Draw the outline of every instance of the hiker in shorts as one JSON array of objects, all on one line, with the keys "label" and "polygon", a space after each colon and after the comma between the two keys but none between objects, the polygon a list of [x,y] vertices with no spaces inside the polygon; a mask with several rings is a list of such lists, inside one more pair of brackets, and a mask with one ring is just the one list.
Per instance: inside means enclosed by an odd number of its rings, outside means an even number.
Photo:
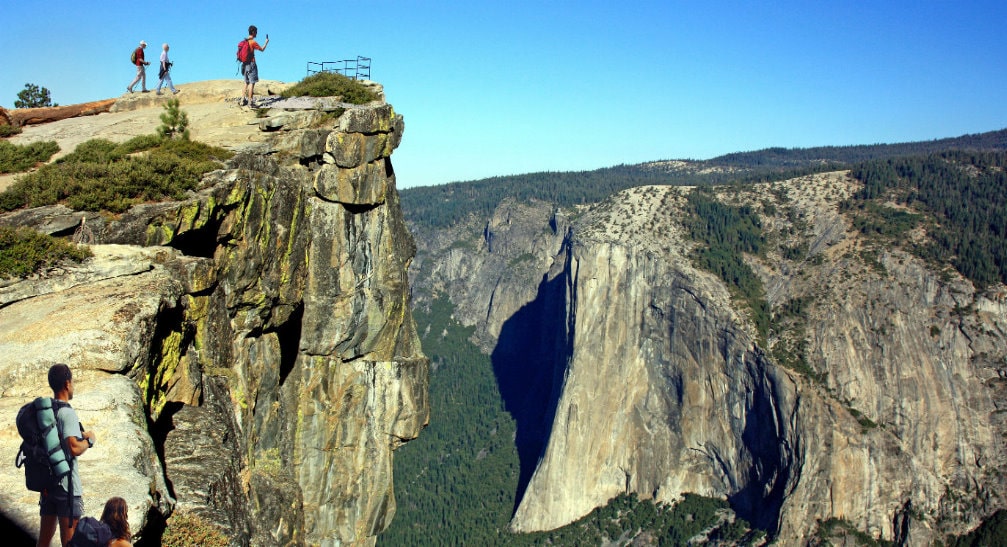
[{"label": "hiker in shorts", "polygon": [[133,61],[137,68],[137,72],[136,76],[129,86],[127,86],[127,92],[133,93],[133,88],[135,84],[142,81],[141,88],[142,93],[150,91],[146,88],[145,71],[145,67],[151,63],[145,61],[144,56],[144,49],[147,45],[146,41],[141,40],[133,55],[134,61]]},{"label": "hiker in shorts", "polygon": [[[62,479],[40,493],[40,529],[37,547],[49,547],[58,523],[61,544],[66,547],[73,534],[77,522],[83,514],[82,486],[76,463],[77,457],[94,445],[95,437],[92,431],[81,432],[81,424],[75,411],[69,405],[59,409],[56,415],[56,422],[71,471],[70,476]],[[48,382],[56,399],[67,403],[73,398],[74,388],[70,368],[64,364],[55,364],[48,371]],[[71,487],[73,495],[72,504],[69,494]]]},{"label": "hiker in shorts", "polygon": [[245,83],[244,93],[241,104],[242,106],[247,105],[254,107],[253,96],[255,83],[259,81],[258,73],[255,58],[255,50],[264,51],[269,42],[268,33],[265,41],[263,45],[258,44],[255,39],[257,35],[257,26],[251,25],[248,29],[248,35],[247,39],[249,46],[248,60],[242,63],[241,68]]}]

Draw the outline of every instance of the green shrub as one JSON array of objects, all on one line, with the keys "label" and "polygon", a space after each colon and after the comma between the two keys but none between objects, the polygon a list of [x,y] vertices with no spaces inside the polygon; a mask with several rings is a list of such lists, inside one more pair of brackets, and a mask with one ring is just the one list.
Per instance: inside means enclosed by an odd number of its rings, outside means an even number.
[{"label": "green shrub", "polygon": [[90,163],[101,164],[118,161],[132,154],[152,149],[162,145],[164,140],[158,134],[138,136],[119,144],[103,139],[93,139],[79,144],[73,152],[55,161],[56,164],[69,164]]},{"label": "green shrub", "polygon": [[229,546],[229,541],[223,531],[207,520],[197,515],[188,512],[180,511],[171,516],[168,520],[165,531],[161,538],[161,546],[166,547],[187,547],[191,546],[216,547],[225,547]]},{"label": "green shrub", "polygon": [[159,141],[159,150],[169,153],[194,162],[220,162],[231,158],[235,154],[225,149],[209,145],[196,141],[182,140]]},{"label": "green shrub", "polygon": [[863,414],[859,411],[851,407],[848,407],[848,410],[852,416],[856,419],[861,426],[863,432],[865,433],[871,429],[878,427],[878,424]]},{"label": "green shrub", "polygon": [[323,97],[340,96],[344,102],[355,104],[363,104],[379,99],[378,95],[370,88],[353,79],[337,73],[320,72],[307,77],[280,94],[286,98],[302,96]]},{"label": "green shrub", "polygon": [[79,262],[91,256],[91,252],[88,248],[75,245],[65,240],[52,237],[24,227],[14,228],[0,225],[0,279],[24,277],[51,267],[65,261]]},{"label": "green shrub", "polygon": [[0,140],[0,174],[21,172],[26,171],[38,164],[48,161],[59,149],[58,143],[52,141],[36,142],[23,145],[17,145],[5,140]]},{"label": "green shrub", "polygon": [[17,126],[4,124],[0,126],[0,138],[4,138],[16,135],[21,133],[22,129]]},{"label": "green shrub", "polygon": [[133,205],[144,202],[183,199],[189,190],[197,190],[203,174],[220,167],[220,162],[234,155],[227,150],[188,140],[166,139],[156,135],[143,135],[120,144],[101,139],[90,140],[80,144],[72,153],[21,178],[0,195],[0,210],[7,211],[23,207],[34,207],[62,203],[75,210],[123,212]]}]

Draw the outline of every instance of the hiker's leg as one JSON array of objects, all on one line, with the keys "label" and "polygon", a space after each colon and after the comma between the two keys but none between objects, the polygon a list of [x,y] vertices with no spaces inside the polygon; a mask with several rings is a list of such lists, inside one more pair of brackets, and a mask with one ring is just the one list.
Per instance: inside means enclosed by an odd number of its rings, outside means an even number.
[{"label": "hiker's leg", "polygon": [[248,63],[242,63],[241,67],[241,71],[244,83],[244,86],[242,90],[241,101],[238,103],[241,105],[247,104],[247,99],[249,90]]},{"label": "hiker's leg", "polygon": [[78,519],[69,517],[60,516],[58,519],[62,546],[65,547],[69,544],[75,530],[75,526],[77,525]]},{"label": "hiker's leg", "polygon": [[138,65],[137,69],[137,73],[134,79],[129,85],[128,88],[127,86],[128,91],[132,92],[132,88],[140,81],[142,73],[142,67]]},{"label": "hiker's leg", "polygon": [[254,60],[248,64],[248,69],[246,75],[246,80],[249,84],[248,101],[250,105],[253,100],[255,83],[259,80],[257,68],[257,65]]},{"label": "hiker's leg", "polygon": [[36,545],[38,547],[49,547],[57,527],[57,516],[53,514],[54,515],[42,515],[41,518],[39,536]]},{"label": "hiker's leg", "polygon": [[142,79],[142,90],[145,91],[147,90],[146,85],[145,71],[145,67],[141,64],[140,68]]}]

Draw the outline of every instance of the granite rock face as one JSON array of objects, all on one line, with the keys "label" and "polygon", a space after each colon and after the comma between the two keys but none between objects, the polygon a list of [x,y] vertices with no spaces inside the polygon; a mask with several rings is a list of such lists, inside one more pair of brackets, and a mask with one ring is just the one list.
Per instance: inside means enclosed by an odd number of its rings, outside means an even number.
[{"label": "granite rock face", "polygon": [[[966,279],[933,270],[917,258],[894,248],[876,248],[854,231],[836,206],[856,185],[844,172],[720,192],[719,201],[753,206],[773,247],[765,257],[745,257],[766,288],[766,298],[781,327],[763,339],[746,309],[717,276],[696,268],[688,256],[694,246],[682,224],[687,188],[643,187],[621,192],[586,211],[564,231],[546,239],[558,246],[550,261],[539,242],[562,215],[547,205],[503,203],[485,226],[454,226],[456,241],[472,241],[467,254],[420,231],[415,281],[418,300],[439,290],[451,297],[458,320],[478,328],[476,336],[493,355],[495,368],[511,367],[519,382],[497,373],[506,403],[518,422],[518,442],[534,447],[537,458],[521,461],[523,487],[511,526],[516,532],[554,529],[578,519],[622,492],[669,503],[689,492],[728,499],[736,512],[787,546],[810,542],[820,520],[841,519],[876,538],[924,546],[948,533],[962,533],[1005,505],[1007,377],[1007,304],[1001,291],[977,292]],[[530,273],[507,277],[489,265],[532,254]],[[528,220],[537,206],[539,222],[511,229],[499,221],[523,207]],[[807,370],[796,367],[788,354],[802,354]],[[783,249],[805,249],[798,257]]]},{"label": "granite rock face", "polygon": [[540,282],[562,248],[571,224],[567,214],[544,202],[522,203],[508,199],[497,208],[485,226],[462,225],[441,229],[426,231],[419,227],[413,227],[419,251],[411,269],[412,283],[423,288],[416,296],[418,305],[422,305],[429,295],[444,293],[450,295],[458,316],[468,325],[477,325],[476,337],[481,346],[489,353],[495,345],[503,324],[537,296]]},{"label": "granite rock face", "polygon": [[[61,234],[85,217],[102,244],[95,249],[127,249],[135,263],[109,274],[104,286],[87,278],[95,273],[56,272],[32,283],[48,286],[46,296],[23,282],[0,288],[0,323],[10,351],[0,351],[0,376],[6,377],[0,404],[13,409],[31,394],[44,394],[44,369],[62,359],[95,383],[79,385],[77,399],[106,398],[104,383],[125,384],[130,397],[83,415],[109,432],[126,424],[111,411],[131,415],[136,426],[132,461],[144,478],[110,477],[104,483],[110,490],[143,489],[129,505],[134,531],[156,535],[156,522],[177,510],[189,511],[221,527],[235,545],[371,545],[394,516],[392,461],[394,448],[418,435],[428,421],[427,390],[428,361],[422,354],[411,316],[407,270],[416,249],[400,215],[391,154],[403,135],[402,117],[384,102],[363,106],[325,104],[326,112],[271,110],[262,126],[268,135],[247,146],[222,169],[205,175],[206,188],[184,201],[141,205],[114,219],[53,208],[3,217],[0,222],[55,228]],[[9,505],[4,499],[2,516],[30,532],[37,526],[27,499]],[[89,502],[102,503],[92,472],[101,457],[96,449],[93,462],[83,458]],[[77,290],[99,295],[93,313],[70,298]],[[79,333],[57,329],[61,316],[74,317]],[[16,451],[16,433],[4,428],[0,442]],[[84,272],[111,270],[96,259],[82,265]],[[27,323],[23,309],[38,315],[36,323]],[[39,309],[43,297],[52,300],[52,310]],[[20,480],[9,469],[0,480]]]}]

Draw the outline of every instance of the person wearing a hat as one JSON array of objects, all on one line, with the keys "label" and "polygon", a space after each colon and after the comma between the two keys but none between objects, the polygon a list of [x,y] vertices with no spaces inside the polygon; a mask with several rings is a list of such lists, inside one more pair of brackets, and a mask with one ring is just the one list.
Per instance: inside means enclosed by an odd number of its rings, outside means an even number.
[{"label": "person wearing a hat", "polygon": [[129,86],[127,86],[127,90],[129,93],[133,93],[133,88],[137,82],[142,82],[141,91],[145,93],[149,91],[146,87],[145,67],[151,63],[145,61],[144,56],[144,49],[147,45],[146,41],[141,40],[138,46],[131,57],[133,63],[137,68],[136,76]]}]

